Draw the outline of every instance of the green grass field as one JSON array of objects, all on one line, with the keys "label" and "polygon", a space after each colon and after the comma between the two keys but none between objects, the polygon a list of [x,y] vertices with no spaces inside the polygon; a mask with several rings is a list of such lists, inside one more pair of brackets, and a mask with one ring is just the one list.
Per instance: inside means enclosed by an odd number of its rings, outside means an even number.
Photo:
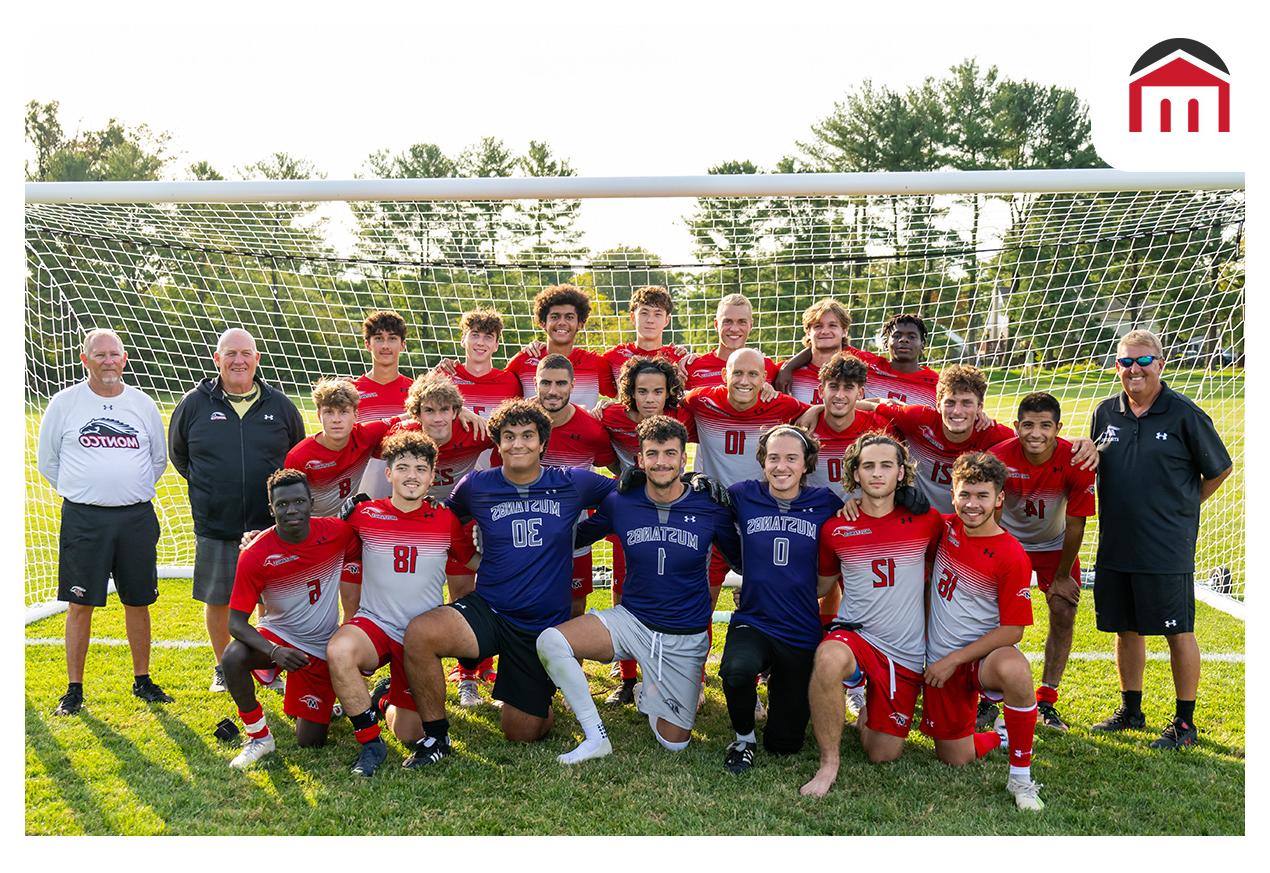
[{"label": "green grass field", "polygon": [[[738,778],[722,770],[723,750],[732,737],[716,674],[724,633],[717,625],[706,698],[688,751],[674,756],[659,747],[633,707],[604,714],[616,750],[613,756],[566,770],[553,760],[579,737],[576,720],[556,697],[556,729],[540,744],[518,747],[501,739],[495,708],[459,709],[451,688],[449,713],[458,754],[428,773],[401,770],[402,747],[391,737],[389,763],[370,781],[348,773],[357,750],[347,718],[335,724],[327,748],[299,750],[276,693],[261,696],[278,741],[278,751],[265,765],[244,774],[227,767],[236,750],[210,736],[215,723],[235,709],[227,695],[208,693],[211,648],[154,649],[152,674],[177,700],[168,706],[147,706],[129,695],[130,663],[127,647],[94,645],[89,654],[85,710],[76,718],[50,716],[65,683],[61,645],[31,645],[26,648],[26,832],[30,834],[1070,834],[1243,834],[1245,830],[1245,665],[1239,661],[1205,661],[1196,718],[1201,731],[1198,747],[1166,755],[1146,748],[1171,714],[1173,695],[1167,662],[1149,661],[1144,701],[1149,731],[1099,737],[1084,727],[1108,715],[1119,701],[1113,664],[1106,660],[1072,660],[1059,708],[1074,728],[1067,736],[1039,730],[1033,769],[1048,807],[1040,814],[1019,813],[1004,790],[1006,758],[999,752],[958,771],[936,762],[931,743],[915,732],[901,761],[882,766],[865,763],[855,731],[845,731],[840,783],[819,802],[798,796],[798,788],[817,769],[814,739],[798,754],[781,760],[761,753],[753,770]],[[153,613],[156,640],[201,640],[203,625],[186,580],[168,580]],[[1208,653],[1244,653],[1244,624],[1200,604],[1196,618],[1201,647]],[[1112,637],[1095,632],[1089,595],[1081,606],[1074,652],[1109,653]],[[122,612],[114,599],[96,618],[94,637],[123,638]],[[61,638],[61,616],[28,625],[27,638]],[[594,693],[601,701],[611,687],[605,666],[587,663]],[[1038,625],[1029,630],[1022,647],[1036,653],[1043,643],[1043,602],[1037,601]],[[596,592],[591,605],[608,606],[608,592]],[[1151,652],[1165,651],[1161,641],[1151,640]],[[731,608],[726,591],[719,608]]]}]

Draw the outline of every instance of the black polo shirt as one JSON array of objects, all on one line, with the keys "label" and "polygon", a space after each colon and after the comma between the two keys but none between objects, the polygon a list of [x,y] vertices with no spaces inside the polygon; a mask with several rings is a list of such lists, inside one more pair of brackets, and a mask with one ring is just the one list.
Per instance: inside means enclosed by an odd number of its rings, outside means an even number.
[{"label": "black polo shirt", "polygon": [[1097,473],[1099,528],[1097,566],[1124,572],[1168,574],[1193,573],[1200,514],[1201,478],[1212,479],[1231,466],[1231,459],[1209,416],[1191,400],[1162,384],[1161,393],[1141,419],[1134,415],[1125,392],[1101,402],[1094,411],[1090,438],[1105,446]]}]

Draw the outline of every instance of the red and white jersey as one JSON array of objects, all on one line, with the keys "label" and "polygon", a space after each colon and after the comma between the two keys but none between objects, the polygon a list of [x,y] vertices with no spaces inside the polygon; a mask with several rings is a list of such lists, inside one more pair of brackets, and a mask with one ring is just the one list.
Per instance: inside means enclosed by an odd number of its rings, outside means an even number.
[{"label": "red and white jersey", "polygon": [[686,395],[683,405],[693,416],[698,437],[697,467],[726,488],[744,480],[763,479],[762,469],[756,458],[758,440],[763,432],[778,424],[789,424],[808,409],[808,405],[788,395],[778,394],[768,402],[760,400],[744,411],[737,411],[729,401],[727,387],[721,386],[696,389]]},{"label": "red and white jersey", "polygon": [[943,517],[933,509],[918,517],[899,507],[880,519],[863,514],[853,521],[836,516],[823,523],[820,536],[820,575],[827,576],[842,573],[843,591],[837,619],[862,624],[859,634],[895,662],[914,672],[923,671],[926,653],[924,603],[927,561],[933,559],[943,528]]},{"label": "red and white jersey", "polygon": [[1016,438],[993,446],[991,451],[1006,464],[1009,470],[1000,522],[1029,552],[1061,550],[1065,534],[1067,517],[1089,517],[1095,515],[1095,472],[1082,470],[1070,463],[1073,452],[1071,443],[1060,437],[1050,460],[1040,465],[1034,465],[1028,461],[1020,441]]},{"label": "red and white jersey", "polygon": [[966,441],[956,444],[944,436],[941,414],[932,407],[909,404],[880,404],[875,412],[890,423],[906,442],[917,465],[917,481],[932,506],[947,514],[952,514],[951,472],[954,461],[963,453],[983,451],[1015,436],[1014,429],[995,423],[983,431],[974,430]]},{"label": "red and white jersey", "polygon": [[864,397],[895,400],[904,403],[935,407],[935,391],[940,373],[924,365],[911,374],[895,371],[887,358],[865,350],[849,347],[845,350],[856,356],[868,366],[868,372]]},{"label": "red and white jersey", "polygon": [[[574,384],[570,399],[577,405],[590,409],[594,407],[600,396],[615,397],[617,392],[611,369],[607,361],[600,355],[584,349],[575,347],[568,357],[574,369]],[[521,383],[523,396],[531,398],[537,395],[536,372],[539,361],[551,353],[545,351],[542,355],[530,356],[521,351],[509,361],[507,370],[516,376]]]},{"label": "red and white jersey", "polygon": [[409,621],[424,612],[442,605],[447,557],[464,565],[474,556],[474,547],[455,514],[443,506],[427,502],[412,512],[403,512],[386,499],[359,504],[348,520],[361,542],[360,558],[349,567],[350,577],[359,575],[362,588],[358,614],[368,617],[395,641],[401,643]]},{"label": "red and white jersey", "polygon": [[613,379],[616,385],[622,367],[630,358],[641,357],[651,358],[660,356],[677,365],[684,356],[675,345],[664,345],[657,349],[651,350],[640,349],[636,342],[629,342],[618,345],[604,353],[603,357],[610,367]]},{"label": "red and white jersey", "polygon": [[842,481],[843,456],[847,448],[861,435],[870,431],[894,432],[888,421],[875,413],[856,408],[851,424],[841,432],[830,429],[825,416],[821,415],[813,432],[820,442],[820,449],[815,470],[809,475],[808,484],[821,487],[829,487],[842,499],[857,490],[854,482],[849,489]]},{"label": "red and white jersey", "polygon": [[820,390],[819,366],[809,362],[808,364],[795,370],[792,375],[790,393],[797,399],[811,405],[822,403],[822,398]]},{"label": "red and white jersey", "polygon": [[271,527],[239,555],[229,608],[249,614],[262,599],[268,610],[258,626],[269,630],[292,646],[315,658],[326,660],[326,644],[339,625],[339,585],[346,563],[357,560],[358,542],[352,528],[339,518],[312,517],[308,539],[298,544],[285,543]]},{"label": "red and white jersey", "polygon": [[[601,414],[600,422],[609,436],[612,448],[617,457],[620,469],[624,472],[635,465],[635,456],[638,451],[638,440],[636,432],[639,423],[634,421],[625,406],[616,403],[605,407]],[[669,415],[684,425],[688,432],[688,442],[696,442],[696,432],[693,417],[682,404]]]},{"label": "red and white jersey", "polygon": [[1017,540],[1007,532],[987,537],[968,537],[960,518],[945,515],[943,529],[931,576],[927,625],[927,662],[932,663],[978,639],[998,626],[1007,625],[1027,626],[1033,623],[1031,596],[1031,561]]},{"label": "red and white jersey", "polygon": [[299,470],[306,474],[312,494],[314,516],[332,516],[337,513],[343,500],[353,493],[355,484],[360,483],[368,462],[397,419],[380,419],[354,424],[349,439],[344,448],[337,452],[322,446],[314,436],[307,437],[289,451],[284,462],[286,467]]},{"label": "red and white jersey", "polygon": [[466,407],[487,420],[492,413],[504,400],[522,397],[522,388],[520,380],[510,371],[493,368],[482,376],[474,376],[460,363],[455,368],[453,380],[460,392]]},{"label": "red and white jersey", "polygon": [[[607,432],[597,419],[583,407],[573,403],[574,413],[566,424],[552,427],[547,447],[542,459],[543,466],[579,467],[583,468],[606,467],[618,463]],[[501,466],[501,456],[495,447],[491,460],[491,467]]]},{"label": "red and white jersey", "polygon": [[[448,498],[460,479],[476,467],[477,462],[483,452],[494,448],[494,443],[489,437],[471,432],[456,417],[451,426],[451,436],[445,444],[438,447],[438,456],[434,471],[433,483],[428,492],[429,498],[441,503]],[[401,431],[423,432],[421,423],[411,418],[394,424],[390,431],[389,436]]]},{"label": "red and white jersey", "polygon": [[[721,386],[725,384],[724,373],[726,366],[726,360],[720,357],[713,351],[699,356],[686,368],[687,374],[686,390],[707,387]],[[771,383],[775,378],[779,370],[778,364],[765,356],[764,361],[767,382]]]},{"label": "red and white jersey", "polygon": [[385,384],[377,382],[368,373],[354,380],[354,385],[358,391],[360,398],[357,412],[356,421],[360,423],[403,415],[407,396],[413,381],[409,377],[402,375],[392,382]]}]

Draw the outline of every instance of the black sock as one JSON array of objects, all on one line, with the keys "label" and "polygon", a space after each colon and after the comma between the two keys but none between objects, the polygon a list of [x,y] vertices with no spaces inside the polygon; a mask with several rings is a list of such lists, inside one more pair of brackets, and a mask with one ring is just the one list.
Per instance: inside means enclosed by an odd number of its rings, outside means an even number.
[{"label": "black sock", "polygon": [[1142,691],[1122,691],[1122,704],[1129,714],[1134,715],[1141,714]]},{"label": "black sock", "polygon": [[425,738],[433,738],[439,742],[448,741],[448,719],[443,718],[435,721],[426,721],[422,722],[422,726],[425,733]]},{"label": "black sock", "polygon": [[67,690],[68,694],[73,692],[78,693],[82,696],[82,691],[83,687],[82,683],[68,683]]},{"label": "black sock", "polygon": [[633,690],[634,685],[637,683],[637,678],[633,677],[632,678],[624,679],[622,681],[622,687],[627,690]]},{"label": "black sock", "polygon": [[378,720],[378,715],[373,708],[369,708],[360,714],[350,716],[350,720],[355,730],[363,730],[373,726]]},{"label": "black sock", "polygon": [[1176,699],[1176,719],[1189,725],[1193,725],[1193,717],[1195,705],[1195,700],[1186,700]]},{"label": "black sock", "polygon": [[146,674],[136,674],[134,677],[134,686],[139,687],[148,685],[151,681],[150,676],[147,672]]}]

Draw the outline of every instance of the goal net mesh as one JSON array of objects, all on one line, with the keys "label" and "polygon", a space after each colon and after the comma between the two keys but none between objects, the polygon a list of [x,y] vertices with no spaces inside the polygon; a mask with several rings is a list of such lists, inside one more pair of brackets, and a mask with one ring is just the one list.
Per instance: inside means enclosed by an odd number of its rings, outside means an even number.
[{"label": "goal net mesh", "polygon": [[[1236,601],[1244,599],[1244,192],[1186,191],[682,199],[677,232],[692,255],[666,258],[634,245],[591,253],[579,243],[589,210],[621,208],[612,201],[470,201],[231,204],[27,205],[26,209],[26,606],[56,598],[59,498],[35,469],[41,412],[52,394],[84,377],[77,353],[86,330],[106,326],[119,331],[129,355],[126,380],[156,399],[165,421],[182,393],[214,371],[210,352],[226,326],[246,326],[262,351],[260,375],[295,399],[313,433],[317,422],[308,392],[322,376],[357,376],[368,368],[359,325],[372,308],[396,309],[411,327],[402,372],[418,375],[442,357],[462,358],[457,325],[464,310],[492,305],[507,323],[496,366],[540,335],[529,302],[544,285],[570,281],[593,294],[593,312],[577,342],[598,352],[631,339],[627,305],[634,288],[665,285],[676,299],[670,339],[704,353],[715,346],[714,307],[722,295],[739,291],[755,304],[752,344],[779,360],[802,349],[801,313],[819,297],[837,297],[853,316],[851,343],[876,350],[879,327],[891,313],[917,311],[932,327],[925,356],[933,368],[955,361],[975,363],[989,375],[988,412],[1011,423],[1021,395],[1040,389],[1059,397],[1067,435],[1087,433],[1094,404],[1120,390],[1111,367],[1117,337],[1136,326],[1155,330],[1166,346],[1168,384],[1194,399],[1213,419],[1234,458],[1235,474],[1203,508],[1196,581]],[[159,562],[165,575],[189,574],[195,546],[183,482],[170,466],[158,487]],[[1095,518],[1088,529],[1081,561],[1090,568],[1098,533]],[[642,228],[632,223],[627,238],[638,243]]]}]

